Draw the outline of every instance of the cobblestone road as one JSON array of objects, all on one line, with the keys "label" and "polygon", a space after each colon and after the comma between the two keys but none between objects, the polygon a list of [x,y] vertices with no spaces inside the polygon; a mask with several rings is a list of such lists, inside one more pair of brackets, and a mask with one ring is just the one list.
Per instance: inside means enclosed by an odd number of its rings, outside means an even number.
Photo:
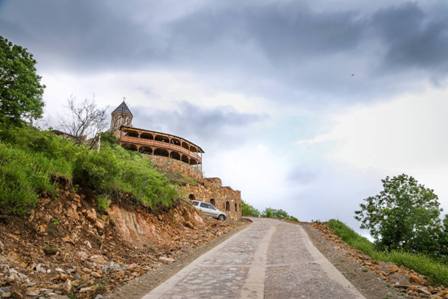
[{"label": "cobblestone road", "polygon": [[275,298],[279,299],[286,298],[364,298],[325,258],[312,244],[305,232],[299,225],[286,223],[270,219],[254,219],[254,223],[244,230],[240,232],[203,255],[148,294],[143,299],[168,298]]}]

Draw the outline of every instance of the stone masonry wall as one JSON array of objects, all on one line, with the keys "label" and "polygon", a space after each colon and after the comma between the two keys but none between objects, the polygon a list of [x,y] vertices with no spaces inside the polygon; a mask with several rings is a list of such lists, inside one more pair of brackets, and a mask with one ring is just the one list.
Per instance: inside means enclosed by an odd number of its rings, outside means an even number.
[{"label": "stone masonry wall", "polygon": [[203,178],[200,171],[185,163],[165,157],[148,155],[147,157],[152,161],[153,165],[165,171],[178,173],[193,178],[196,182],[196,184],[187,184],[180,187],[180,193],[187,199],[194,199],[212,203],[214,205],[219,209],[227,213],[229,219],[236,220],[241,219],[241,192],[233,189],[227,186],[222,186],[222,182],[220,178]]},{"label": "stone masonry wall", "polygon": [[198,166],[192,166],[181,161],[176,160],[162,156],[146,155],[152,162],[154,166],[165,170],[169,172],[179,173],[186,176],[193,178],[195,180],[202,180],[202,174],[200,170],[194,167]]},{"label": "stone masonry wall", "polygon": [[205,178],[195,185],[187,185],[182,187],[182,191],[190,200],[194,199],[212,203],[214,205],[219,209],[227,213],[229,219],[236,220],[241,219],[241,192],[226,186],[222,186],[220,178]]}]

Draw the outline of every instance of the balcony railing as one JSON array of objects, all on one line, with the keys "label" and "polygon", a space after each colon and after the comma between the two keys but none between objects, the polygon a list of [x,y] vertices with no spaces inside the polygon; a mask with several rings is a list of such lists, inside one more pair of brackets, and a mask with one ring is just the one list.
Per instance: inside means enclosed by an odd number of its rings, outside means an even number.
[{"label": "balcony railing", "polygon": [[201,156],[197,153],[189,150],[181,146],[160,141],[142,138],[127,136],[121,136],[120,141],[122,142],[126,142],[136,144],[143,146],[148,146],[154,148],[159,148],[178,152],[184,154],[197,160],[201,163],[202,159]]}]

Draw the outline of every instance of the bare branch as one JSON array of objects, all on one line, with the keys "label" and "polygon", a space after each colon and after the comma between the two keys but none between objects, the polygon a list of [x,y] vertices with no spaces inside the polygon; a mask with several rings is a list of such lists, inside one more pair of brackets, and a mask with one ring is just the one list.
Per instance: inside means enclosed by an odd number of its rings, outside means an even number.
[{"label": "bare branch", "polygon": [[89,139],[95,140],[98,133],[105,130],[107,125],[106,122],[107,118],[106,109],[102,109],[97,107],[93,99],[91,100],[86,99],[78,104],[72,95],[67,101],[68,105],[69,115],[65,118],[61,120],[60,124],[64,131],[74,136],[79,144]]}]

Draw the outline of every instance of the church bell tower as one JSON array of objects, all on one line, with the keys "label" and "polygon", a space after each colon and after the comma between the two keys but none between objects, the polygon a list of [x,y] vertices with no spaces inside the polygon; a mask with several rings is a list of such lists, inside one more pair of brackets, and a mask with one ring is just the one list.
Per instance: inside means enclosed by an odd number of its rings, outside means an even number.
[{"label": "church bell tower", "polygon": [[115,133],[120,130],[121,126],[133,127],[132,126],[132,122],[133,116],[130,110],[126,104],[124,100],[123,101],[111,114],[111,125],[110,129],[112,133]]}]

